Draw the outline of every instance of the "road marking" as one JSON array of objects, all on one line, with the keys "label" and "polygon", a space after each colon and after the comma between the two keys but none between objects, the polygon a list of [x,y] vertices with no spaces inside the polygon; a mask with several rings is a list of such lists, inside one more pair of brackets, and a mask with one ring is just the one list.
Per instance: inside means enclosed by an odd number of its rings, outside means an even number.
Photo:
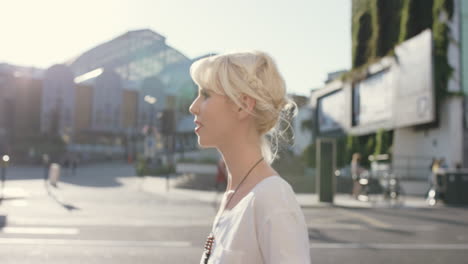
[{"label": "road marking", "polygon": [[0,229],[1,234],[2,233],[9,234],[38,234],[45,235],[43,234],[58,235],[75,235],[79,234],[79,229],[75,228],[60,228],[38,227],[5,227]]},{"label": "road marking", "polygon": [[29,197],[29,195],[23,188],[15,187],[5,187],[4,192],[4,196],[8,198]]},{"label": "road marking", "polygon": [[330,229],[353,230],[360,230],[365,229],[365,227],[355,224],[322,224],[312,223],[308,223],[307,226],[308,228],[319,229],[323,230],[324,229]]},{"label": "road marking", "polygon": [[404,244],[382,243],[311,243],[310,246],[311,249],[377,249],[400,250],[468,250],[468,244]]},{"label": "road marking", "polygon": [[86,240],[64,239],[43,239],[21,238],[0,238],[0,244],[7,245],[44,245],[67,246],[92,246],[115,247],[173,247],[177,248],[186,247],[190,247],[193,245],[187,241],[129,241],[107,240]]},{"label": "road marking", "polygon": [[[91,246],[114,247],[170,247],[175,248],[192,247],[191,243],[187,241],[127,241],[105,240],[86,240],[64,239],[42,239],[20,238],[0,238],[0,245],[41,245],[64,246]],[[310,243],[310,249],[371,249],[394,250],[468,250],[468,244],[407,244],[385,243]]]},{"label": "road marking", "polygon": [[[69,227],[82,226],[117,227],[205,227],[209,228],[212,224],[213,218],[209,217],[202,219],[184,220],[178,215],[167,217],[160,217],[161,219],[153,218],[149,220],[136,219],[132,218],[121,218],[110,221],[103,221],[102,218],[86,218],[82,217],[66,218],[52,218],[30,217],[22,217],[8,216],[8,224],[16,226],[35,226],[39,225],[54,226],[65,226]],[[180,218],[175,220],[174,218]]]},{"label": "road marking", "polygon": [[[374,229],[376,226],[370,226],[355,224],[334,224],[316,223],[311,222],[307,223],[307,228],[324,230],[328,229],[347,230],[365,230]],[[406,225],[394,226],[383,228],[378,227],[379,229],[392,230],[409,231],[407,232],[420,231],[432,231],[436,230],[436,227],[431,225]]]},{"label": "road marking", "polygon": [[375,227],[382,228],[390,228],[391,226],[391,225],[376,219],[365,215],[363,214],[356,213],[346,210],[340,210],[341,212],[345,214],[363,221]]},{"label": "road marking", "polygon": [[8,203],[12,206],[19,207],[23,207],[28,206],[28,202],[24,200],[14,200]]}]

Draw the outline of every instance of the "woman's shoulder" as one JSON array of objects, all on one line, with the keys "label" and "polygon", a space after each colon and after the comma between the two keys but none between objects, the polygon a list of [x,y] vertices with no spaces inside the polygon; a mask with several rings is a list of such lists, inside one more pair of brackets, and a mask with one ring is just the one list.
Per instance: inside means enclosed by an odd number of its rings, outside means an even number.
[{"label": "woman's shoulder", "polygon": [[270,192],[272,190],[276,190],[287,188],[285,189],[291,188],[290,184],[277,174],[273,174],[275,175],[271,175],[264,178],[256,184],[252,191],[256,194],[266,194]]},{"label": "woman's shoulder", "polygon": [[297,203],[294,192],[291,186],[288,182],[278,175],[273,175],[265,178],[256,185],[251,191],[253,195],[255,201],[256,207],[264,208],[268,210],[275,209],[287,209],[291,205],[293,205]]}]

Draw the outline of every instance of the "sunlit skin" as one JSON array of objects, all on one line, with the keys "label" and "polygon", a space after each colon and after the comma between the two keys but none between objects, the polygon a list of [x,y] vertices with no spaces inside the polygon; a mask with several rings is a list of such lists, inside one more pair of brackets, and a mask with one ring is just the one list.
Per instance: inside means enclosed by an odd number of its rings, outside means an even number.
[{"label": "sunlit skin", "polygon": [[[213,91],[202,88],[189,109],[194,116],[196,121],[202,123],[195,128],[198,139],[198,143],[203,148],[216,148],[220,152],[226,163],[228,174],[228,182],[227,191],[231,191],[235,189],[252,165],[262,157],[260,146],[260,136],[255,128],[254,118],[244,109],[241,108],[224,95],[217,94]],[[227,209],[228,210],[232,208],[260,181],[269,176],[278,175],[264,160],[255,169],[244,183],[233,198]],[[255,105],[255,100],[245,95],[242,100],[247,110],[252,110]]]}]

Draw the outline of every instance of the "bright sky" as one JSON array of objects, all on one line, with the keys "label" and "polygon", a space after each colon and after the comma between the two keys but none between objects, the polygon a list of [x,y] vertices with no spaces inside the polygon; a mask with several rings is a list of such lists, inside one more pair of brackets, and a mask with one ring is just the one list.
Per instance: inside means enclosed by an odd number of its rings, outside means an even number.
[{"label": "bright sky", "polygon": [[286,81],[289,92],[308,95],[310,89],[322,86],[328,72],[351,68],[351,0],[173,0],[82,0],[78,1],[52,0],[31,1],[23,0],[0,0],[2,11],[0,17],[0,61],[13,64],[46,68],[56,63],[60,63],[80,54],[101,43],[109,40],[130,30],[149,28],[168,38],[166,43],[191,58],[209,53],[243,49],[256,49],[268,52],[276,61]]}]

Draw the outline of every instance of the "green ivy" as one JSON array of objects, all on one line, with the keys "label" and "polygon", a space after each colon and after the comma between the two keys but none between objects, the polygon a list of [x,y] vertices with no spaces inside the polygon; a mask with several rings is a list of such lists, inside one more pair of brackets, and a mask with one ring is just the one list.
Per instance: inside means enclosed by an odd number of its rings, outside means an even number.
[{"label": "green ivy", "polygon": [[[445,22],[435,18],[432,26],[434,43],[434,80],[436,100],[438,109],[441,101],[448,95],[448,82],[454,69],[449,64],[447,55],[448,51],[450,30],[448,26]],[[434,0],[433,11],[433,16],[437,18],[444,12],[446,13],[448,20],[451,20],[453,15],[453,0]]]},{"label": "green ivy", "polygon": [[353,68],[365,64],[369,60],[374,49],[372,47],[374,46],[372,40],[373,25],[375,25],[372,18],[373,14],[371,9],[374,5],[372,0],[353,0],[352,5],[353,20],[352,23],[352,60]]},{"label": "green ivy", "polygon": [[376,144],[375,146],[374,155],[387,154],[391,154],[391,150],[393,135],[392,131],[386,131],[383,129],[379,129],[375,135]]},{"label": "green ivy", "polygon": [[367,67],[381,57],[392,54],[396,45],[418,34],[427,28],[432,28],[434,43],[434,79],[436,103],[436,111],[438,112],[440,103],[443,99],[451,94],[447,89],[449,80],[452,74],[453,70],[448,61],[447,54],[450,41],[449,36],[450,30],[446,22],[438,19],[444,14],[448,21],[452,19],[454,11],[454,0],[354,0],[352,9],[353,15],[352,27],[353,39],[353,69],[340,77],[344,80],[356,81],[365,78]]},{"label": "green ivy", "polygon": [[370,47],[372,46],[371,43],[372,28],[371,27],[371,16],[368,11],[361,14],[358,20],[359,30],[356,31],[357,37],[356,35],[357,43],[354,52],[353,62],[353,66],[356,67],[364,64],[371,58],[371,54],[372,50]]},{"label": "green ivy", "polygon": [[316,145],[313,143],[311,143],[305,148],[301,156],[303,162],[307,167],[312,168],[316,168]]},{"label": "green ivy", "polygon": [[378,26],[377,48],[376,53],[377,57],[382,57],[388,55],[393,49],[396,44],[398,44],[399,38],[400,28],[400,24],[402,13],[402,0],[377,0],[376,3],[377,22]]},{"label": "green ivy", "polygon": [[351,160],[353,153],[360,153],[362,157],[361,162],[363,166],[370,166],[370,161],[369,163],[368,157],[372,155],[385,154],[391,154],[392,141],[393,135],[393,131],[386,131],[380,128],[376,133],[362,136],[348,135],[346,138],[346,145],[344,151],[346,157],[345,159],[348,164]]},{"label": "green ivy", "polygon": [[432,27],[433,21],[433,0],[403,0],[401,21],[400,26],[400,33],[399,42],[402,42],[418,34],[424,30]]}]

